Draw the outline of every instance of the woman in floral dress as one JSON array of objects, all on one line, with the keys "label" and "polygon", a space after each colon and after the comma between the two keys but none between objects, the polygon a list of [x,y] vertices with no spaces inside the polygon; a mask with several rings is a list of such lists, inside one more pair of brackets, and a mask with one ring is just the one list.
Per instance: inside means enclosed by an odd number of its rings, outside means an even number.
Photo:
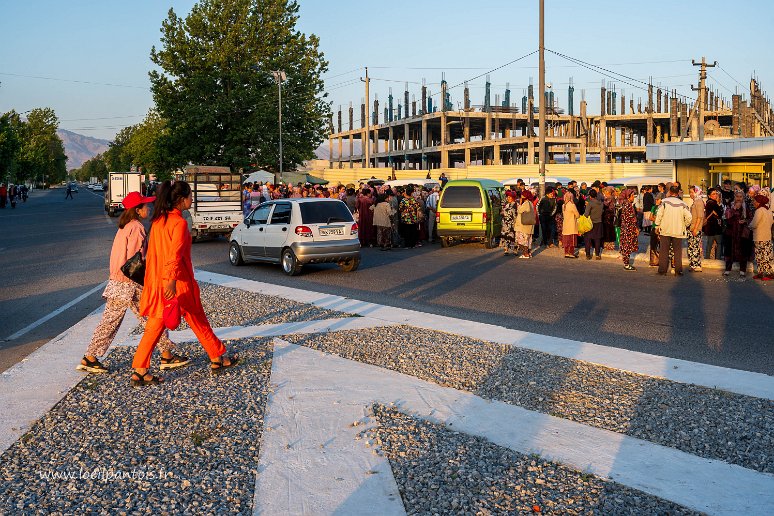
[{"label": "woman in floral dress", "polygon": [[619,202],[621,206],[620,223],[621,232],[620,241],[620,252],[624,265],[624,269],[628,271],[632,271],[636,270],[632,263],[630,263],[630,255],[638,252],[638,232],[636,214],[633,204],[635,194],[634,190],[628,189],[624,189],[619,196]]},{"label": "woman in floral dress", "polygon": [[503,205],[501,211],[501,233],[500,246],[504,248],[504,255],[507,256],[512,253],[515,254],[515,243],[516,239],[515,228],[516,211],[517,207],[515,203],[517,194],[512,190],[507,190],[505,203]]}]

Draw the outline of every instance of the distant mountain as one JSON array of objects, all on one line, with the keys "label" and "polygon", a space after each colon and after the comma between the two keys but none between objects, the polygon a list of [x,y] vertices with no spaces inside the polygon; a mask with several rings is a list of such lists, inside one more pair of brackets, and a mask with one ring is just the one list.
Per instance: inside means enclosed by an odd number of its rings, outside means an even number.
[{"label": "distant mountain", "polygon": [[59,136],[63,141],[65,153],[68,158],[67,165],[67,169],[79,168],[84,162],[98,154],[105,152],[108,148],[109,141],[101,139],[86,136],[63,129],[58,129],[57,132]]}]

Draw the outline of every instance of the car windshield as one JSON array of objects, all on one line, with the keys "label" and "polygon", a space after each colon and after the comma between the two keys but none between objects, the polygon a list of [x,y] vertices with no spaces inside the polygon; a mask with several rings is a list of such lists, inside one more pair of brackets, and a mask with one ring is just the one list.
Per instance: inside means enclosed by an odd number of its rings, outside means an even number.
[{"label": "car windshield", "polygon": [[342,202],[336,202],[327,201],[323,202],[303,202],[299,204],[303,224],[327,224],[333,222],[352,222],[353,218],[347,206]]},{"label": "car windshield", "polygon": [[441,207],[450,208],[480,208],[483,204],[480,189],[474,186],[451,186],[444,190],[441,202]]}]

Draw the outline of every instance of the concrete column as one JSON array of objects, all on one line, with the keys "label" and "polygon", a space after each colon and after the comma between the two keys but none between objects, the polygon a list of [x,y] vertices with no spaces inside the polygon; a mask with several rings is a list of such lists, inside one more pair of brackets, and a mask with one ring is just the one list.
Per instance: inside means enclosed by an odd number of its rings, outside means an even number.
[{"label": "concrete column", "polygon": [[423,117],[421,124],[421,133],[420,148],[422,149],[420,169],[423,167],[427,166],[429,170],[429,165],[426,159],[425,149],[428,145],[427,136],[427,120]]},{"label": "concrete column", "polygon": [[672,97],[670,101],[670,129],[669,133],[672,141],[678,140],[678,100],[676,97]]},{"label": "concrete column", "polygon": [[471,153],[469,147],[465,147],[464,152],[464,163],[466,168],[470,166]]},{"label": "concrete column", "polygon": [[493,165],[501,165],[500,146],[499,144],[495,144],[493,150]]},{"label": "concrete column", "polygon": [[656,137],[655,143],[662,143],[662,128],[660,124],[658,125],[656,125]]},{"label": "concrete column", "polygon": [[491,112],[487,113],[485,121],[485,129],[484,140],[488,140],[491,138],[492,126],[492,117]]},{"label": "concrete column", "polygon": [[329,168],[333,168],[333,139],[331,135],[329,135]]},{"label": "concrete column", "polygon": [[353,168],[353,164],[354,142],[354,135],[350,132],[349,139],[349,164],[350,168]]},{"label": "concrete column", "polygon": [[410,146],[409,143],[410,139],[409,134],[410,136],[410,130],[409,123],[405,123],[404,126],[404,131],[403,150],[406,151],[410,150]]},{"label": "concrete column", "polygon": [[528,164],[534,164],[535,162],[535,143],[533,139],[530,139],[528,142],[527,152],[528,160]]},{"label": "concrete column", "polygon": [[[343,157],[342,159],[343,153],[343,138],[341,137],[337,137],[338,145],[338,149],[339,159],[338,168],[343,168]],[[341,112],[339,112],[339,124],[341,121]]]},{"label": "concrete column", "polygon": [[500,133],[500,122],[499,118],[494,118],[494,128],[495,138],[499,139],[500,138],[502,137]]},{"label": "concrete column", "polygon": [[388,144],[386,150],[390,153],[392,153],[395,149],[394,137],[394,133],[392,125],[391,124],[388,128]]},{"label": "concrete column", "polygon": [[581,165],[586,163],[587,151],[587,147],[585,142],[581,143],[580,157],[580,161]]},{"label": "concrete column", "polygon": [[681,138],[686,138],[688,130],[687,125],[687,106],[685,102],[680,102],[680,130]]}]

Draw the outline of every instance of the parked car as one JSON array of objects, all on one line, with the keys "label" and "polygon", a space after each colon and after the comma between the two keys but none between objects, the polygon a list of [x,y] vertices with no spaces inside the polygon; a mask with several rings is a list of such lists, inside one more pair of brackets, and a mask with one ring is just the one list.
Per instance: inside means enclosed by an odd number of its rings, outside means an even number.
[{"label": "parked car", "polygon": [[237,266],[249,261],[261,261],[281,264],[283,271],[291,276],[299,273],[303,265],[318,263],[336,263],[346,272],[357,270],[361,259],[357,225],[346,205],[338,199],[316,198],[295,198],[271,201],[260,204],[232,231],[229,249],[229,260],[232,265]]},{"label": "parked car", "polygon": [[103,192],[104,190],[103,185],[101,184],[95,184],[92,189],[92,191],[97,192]]},{"label": "parked car", "polygon": [[504,188],[502,184],[496,181],[487,179],[450,180],[441,194],[436,215],[437,231],[443,247],[447,247],[453,243],[455,239],[474,239],[483,241],[486,248],[495,248],[501,231],[501,212]]}]

